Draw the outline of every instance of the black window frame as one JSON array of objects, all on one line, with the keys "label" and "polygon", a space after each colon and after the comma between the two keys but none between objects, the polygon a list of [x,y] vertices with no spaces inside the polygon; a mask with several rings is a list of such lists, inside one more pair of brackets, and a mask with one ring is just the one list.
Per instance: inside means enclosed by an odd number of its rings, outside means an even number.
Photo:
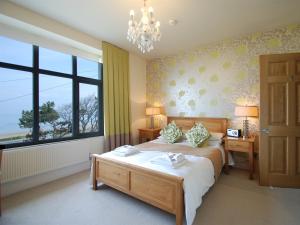
[{"label": "black window frame", "polygon": [[[99,136],[103,136],[104,132],[103,109],[103,64],[97,61],[98,65],[99,79],[96,79],[80,76],[77,73],[77,56],[71,55],[72,59],[72,74],[43,69],[39,68],[39,46],[32,45],[32,51],[33,63],[32,67],[8,63],[0,61],[0,67],[3,68],[16,70],[20,71],[31,72],[33,76],[33,119],[32,140],[20,142],[4,144],[0,144],[0,148],[5,149],[27,146],[58,142],[93,137]],[[72,136],[60,138],[51,139],[39,140],[39,74],[72,79],[72,114],[73,112]],[[94,85],[98,87],[98,131],[94,132],[80,133],[79,130],[79,85],[81,83]]]}]

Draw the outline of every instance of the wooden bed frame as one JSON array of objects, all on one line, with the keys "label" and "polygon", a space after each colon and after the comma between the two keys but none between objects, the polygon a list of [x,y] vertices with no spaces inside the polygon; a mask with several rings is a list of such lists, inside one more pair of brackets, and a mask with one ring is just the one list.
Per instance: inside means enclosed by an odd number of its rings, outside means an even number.
[{"label": "wooden bed frame", "polygon": [[[106,159],[97,154],[93,154],[93,189],[97,191],[97,181],[102,182],[107,185],[120,191],[143,201],[161,209],[175,215],[176,217],[176,225],[182,225],[183,220],[184,206],[183,183],[183,178],[134,165],[110,159]],[[201,122],[209,131],[226,133],[227,125],[227,119],[223,118],[204,118],[168,117],[168,123],[174,120],[178,126],[184,129],[189,129],[197,122]]]}]

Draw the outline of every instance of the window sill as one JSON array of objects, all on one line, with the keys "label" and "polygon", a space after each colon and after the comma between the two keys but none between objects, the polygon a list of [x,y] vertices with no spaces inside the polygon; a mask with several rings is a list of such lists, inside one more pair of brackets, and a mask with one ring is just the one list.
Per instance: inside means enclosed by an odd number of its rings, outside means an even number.
[{"label": "window sill", "polygon": [[4,151],[8,151],[13,148],[18,148],[27,147],[44,145],[49,144],[55,144],[73,141],[79,141],[83,139],[91,138],[95,137],[99,137],[99,138],[104,136],[103,134],[96,132],[98,133],[93,133],[81,134],[80,137],[71,137],[60,139],[55,139],[45,140],[39,141],[35,143],[31,142],[21,143],[13,143],[4,145],[0,145],[0,149],[3,149]]}]

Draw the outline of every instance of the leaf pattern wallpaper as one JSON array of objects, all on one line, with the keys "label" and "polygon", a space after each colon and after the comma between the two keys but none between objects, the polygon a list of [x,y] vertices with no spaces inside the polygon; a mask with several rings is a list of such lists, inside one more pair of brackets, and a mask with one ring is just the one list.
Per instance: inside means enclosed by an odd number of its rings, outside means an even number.
[{"label": "leaf pattern wallpaper", "polygon": [[[234,128],[241,128],[243,118],[235,118],[234,113],[234,107],[237,105],[255,105],[259,106],[259,55],[278,53],[300,52],[300,24],[295,24],[264,32],[259,32],[244,36],[235,39],[225,40],[218,43],[200,47],[196,49],[161,58],[154,59],[147,62],[147,106],[162,106],[165,110],[165,114],[169,116],[200,117],[225,117],[231,120],[230,126]],[[251,118],[250,123],[250,129],[253,133],[258,130],[258,118]]]}]

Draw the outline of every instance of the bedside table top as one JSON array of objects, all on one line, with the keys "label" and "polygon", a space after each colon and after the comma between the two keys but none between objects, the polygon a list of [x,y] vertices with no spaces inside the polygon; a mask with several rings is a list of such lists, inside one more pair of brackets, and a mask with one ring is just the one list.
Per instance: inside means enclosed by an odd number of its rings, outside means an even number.
[{"label": "bedside table top", "polygon": [[226,136],[225,135],[224,140],[231,140],[241,142],[255,142],[255,137],[249,137],[244,139],[243,137],[238,137],[240,138]]},{"label": "bedside table top", "polygon": [[162,129],[160,128],[155,128],[153,129],[149,128],[142,128],[137,130],[141,131],[145,131],[152,132],[159,131]]}]

